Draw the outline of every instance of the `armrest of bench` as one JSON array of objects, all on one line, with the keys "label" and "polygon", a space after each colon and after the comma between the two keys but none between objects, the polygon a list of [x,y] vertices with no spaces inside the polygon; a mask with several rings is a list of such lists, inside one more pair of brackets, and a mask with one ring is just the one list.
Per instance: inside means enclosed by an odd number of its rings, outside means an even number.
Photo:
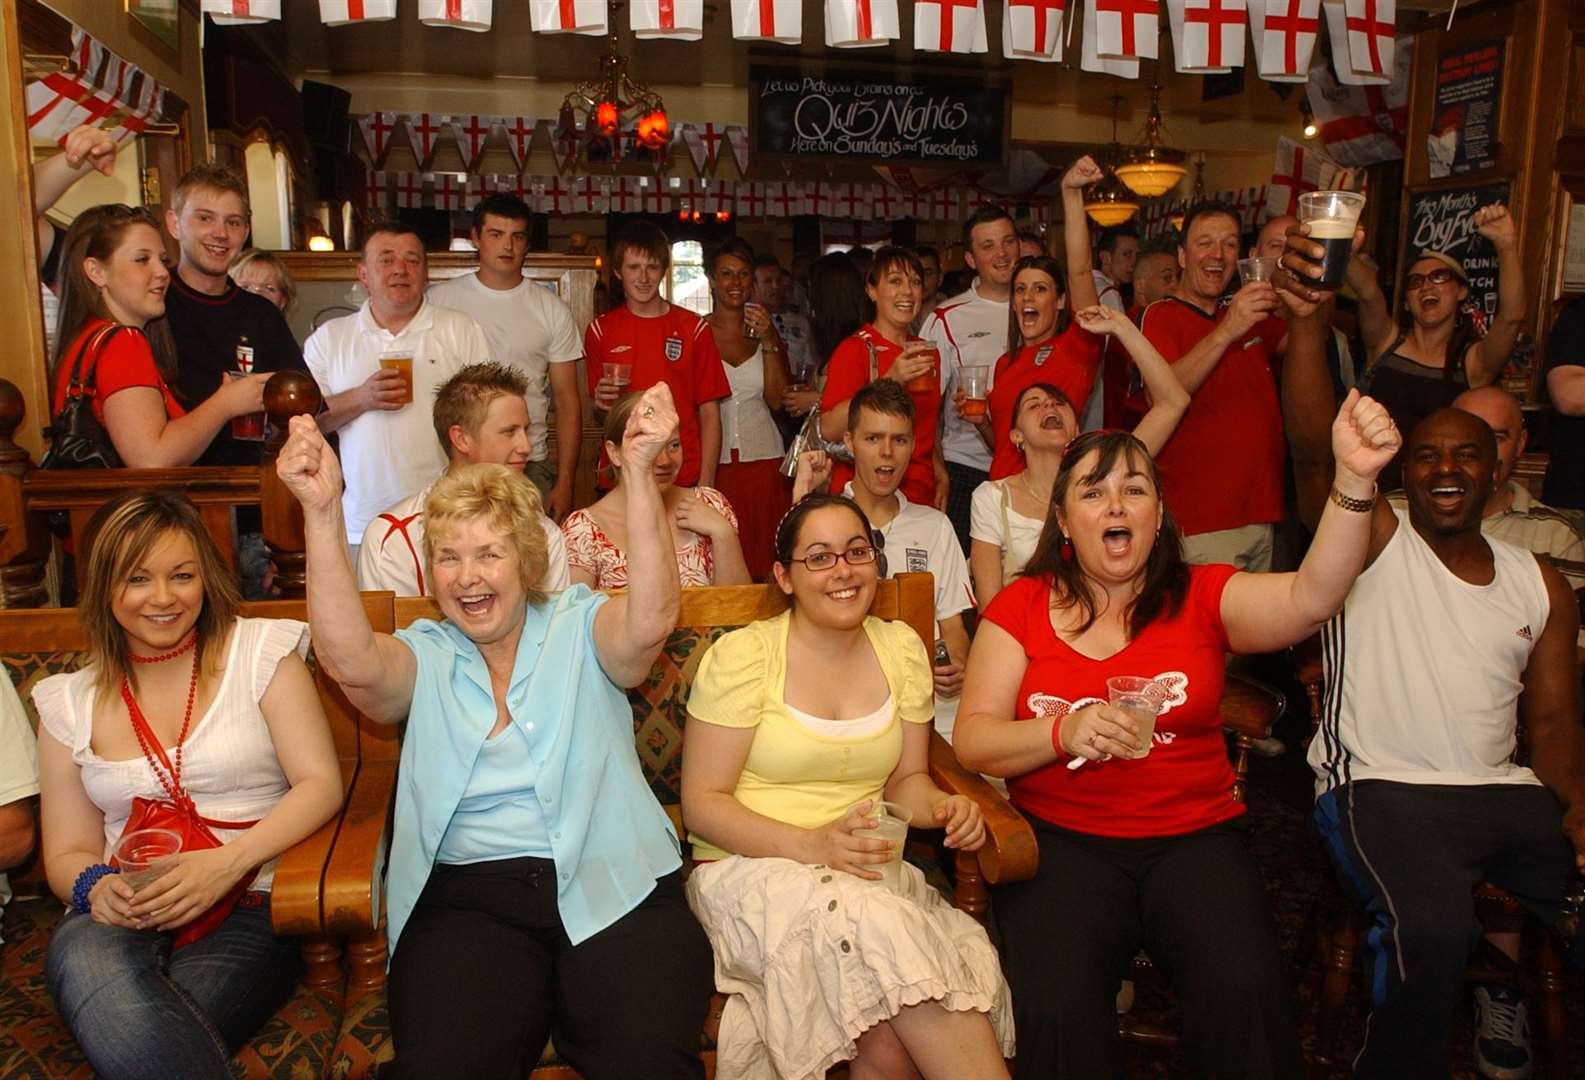
[{"label": "armrest of bench", "polygon": [[1027,821],[988,783],[979,775],[963,768],[949,744],[936,732],[932,732],[929,759],[929,774],[939,788],[949,794],[960,794],[971,798],[979,807],[984,818],[987,835],[986,843],[975,855],[983,880],[991,884],[1001,884],[1027,880],[1033,877],[1038,865],[1038,851],[1033,831]]},{"label": "armrest of bench", "polygon": [[320,828],[285,852],[278,859],[272,886],[271,899],[272,924],[276,933],[283,936],[318,936],[324,933],[323,887],[326,867],[345,813],[345,802],[357,773],[357,762],[344,758],[340,763],[342,776],[344,801],[343,808]]},{"label": "armrest of bench", "polygon": [[396,760],[364,761],[348,794],[339,829],[326,866],[324,890],[325,931],[332,936],[362,938],[374,932],[383,922],[384,877],[397,770]]}]

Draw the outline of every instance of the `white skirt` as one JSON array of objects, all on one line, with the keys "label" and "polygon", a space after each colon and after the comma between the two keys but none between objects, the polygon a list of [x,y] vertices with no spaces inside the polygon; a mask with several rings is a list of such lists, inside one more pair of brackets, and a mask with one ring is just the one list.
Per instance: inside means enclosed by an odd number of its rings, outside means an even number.
[{"label": "white skirt", "polygon": [[687,898],[713,945],[717,990],[730,995],[719,1028],[716,1080],[823,1080],[829,1067],[857,1056],[857,1037],[909,1006],[931,1001],[948,1010],[987,1012],[1006,1058],[1014,1054],[1014,1031],[1009,992],[994,948],[979,923],[949,905],[914,866],[903,864],[901,894],[844,872],[785,859],[733,857],[696,866],[687,882]]}]

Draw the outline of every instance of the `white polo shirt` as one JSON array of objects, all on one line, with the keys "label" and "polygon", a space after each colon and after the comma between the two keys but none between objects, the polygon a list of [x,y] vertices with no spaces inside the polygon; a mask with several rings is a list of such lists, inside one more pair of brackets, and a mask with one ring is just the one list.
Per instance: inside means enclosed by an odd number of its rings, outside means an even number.
[{"label": "white polo shirt", "polygon": [[993,384],[996,363],[1008,350],[1009,302],[988,300],[979,295],[977,277],[967,291],[939,304],[925,322],[921,336],[937,345],[942,357],[943,430],[941,444],[946,461],[988,472],[993,456],[973,425],[959,418],[950,402],[959,384],[958,373],[963,366],[979,365],[987,367],[987,390]]},{"label": "white polo shirt", "polygon": [[[423,561],[424,507],[433,483],[415,494],[393,505],[369,522],[358,551],[357,577],[361,591],[390,590],[400,597],[420,597],[430,595]],[[570,587],[570,575],[561,528],[541,513],[539,524],[547,540],[548,564],[538,586],[550,594]]]},{"label": "white polo shirt", "polygon": [[376,324],[366,301],[357,313],[329,321],[312,334],[304,346],[304,360],[326,397],[359,387],[378,370],[380,354],[397,349],[413,350],[414,401],[398,411],[368,411],[338,429],[341,463],[345,481],[343,507],[349,539],[362,536],[370,520],[384,508],[434,482],[448,465],[433,428],[432,406],[437,388],[463,367],[490,359],[489,345],[477,323],[468,315],[427,301],[398,335]]},{"label": "white polo shirt", "polygon": [[[17,691],[9,678],[0,673],[0,807],[40,794],[39,787],[35,735]],[[0,872],[0,915],[12,896],[6,875]]]},{"label": "white polo shirt", "polygon": [[475,272],[432,285],[427,295],[435,304],[464,312],[473,317],[483,331],[491,351],[491,359],[514,366],[528,377],[528,387],[524,395],[530,418],[530,460],[544,461],[548,454],[547,421],[550,405],[548,370],[551,364],[574,363],[583,356],[582,339],[569,308],[550,288],[526,278],[510,290],[495,290],[483,284]]}]

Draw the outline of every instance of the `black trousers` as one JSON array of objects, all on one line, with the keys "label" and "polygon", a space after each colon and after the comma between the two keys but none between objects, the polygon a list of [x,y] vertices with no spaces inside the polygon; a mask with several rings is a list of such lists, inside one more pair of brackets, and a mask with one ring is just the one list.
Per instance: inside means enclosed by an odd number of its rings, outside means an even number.
[{"label": "black trousers", "polygon": [[558,915],[554,862],[522,858],[460,866],[435,866],[396,947],[390,972],[389,997],[395,1060],[381,1077],[430,1078],[451,1076],[487,1079],[526,1076],[552,1034],[559,1054],[587,1080],[703,1079],[699,1040],[713,986],[712,950],[686,902],[680,872],[660,879],[644,902],[616,923],[574,947]]},{"label": "black trousers", "polygon": [[1287,1080],[1305,1075],[1289,984],[1262,884],[1245,848],[1246,828],[1236,820],[1183,836],[1151,839],[1112,839],[1070,832],[1032,818],[1039,847],[1040,871],[1032,881],[993,888],[993,906],[1001,932],[1004,970],[1009,980],[1017,1029],[1016,1077],[1020,1080],[1108,1080],[1121,1075],[1123,1059],[1114,1006],[1118,985],[1141,946],[1168,976],[1182,1006],[1184,1048],[1190,1074],[1197,1078],[1267,1078]]},{"label": "black trousers", "polygon": [[[1444,1079],[1451,1074],[1451,1028],[1468,959],[1483,935],[1473,905],[1472,890],[1482,879],[1509,891],[1547,924],[1556,922],[1575,857],[1561,830],[1562,808],[1550,791],[1537,785],[1443,786],[1368,780],[1347,784],[1319,798],[1313,817],[1345,890],[1365,908],[1370,920],[1361,949],[1372,1002],[1364,1046],[1355,1064],[1356,1076],[1397,1080]],[[1578,964],[1582,953],[1576,944],[1573,959]]]},{"label": "black trousers", "polygon": [[970,548],[970,534],[972,499],[975,489],[988,479],[988,472],[948,460],[945,464],[949,479],[948,501],[945,511],[953,527],[961,546],[966,556]]}]

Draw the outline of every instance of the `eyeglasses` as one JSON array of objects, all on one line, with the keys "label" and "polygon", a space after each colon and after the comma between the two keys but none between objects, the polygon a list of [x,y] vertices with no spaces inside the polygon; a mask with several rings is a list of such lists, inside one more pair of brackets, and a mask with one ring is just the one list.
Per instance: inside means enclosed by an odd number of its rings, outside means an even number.
[{"label": "eyeglasses", "polygon": [[265,295],[275,297],[280,297],[282,290],[273,284],[263,283],[246,283],[239,286],[243,290],[258,295]]},{"label": "eyeglasses", "polygon": [[1442,286],[1459,279],[1457,274],[1449,268],[1439,268],[1428,273],[1413,273],[1408,275],[1405,280],[1407,290],[1415,290],[1420,288],[1427,282],[1433,285]]},{"label": "eyeglasses", "polygon": [[802,563],[810,572],[821,572],[832,569],[840,559],[845,561],[851,566],[865,565],[875,562],[878,550],[872,546],[855,546],[841,552],[825,551],[809,555],[801,559],[790,559],[790,563]]}]

